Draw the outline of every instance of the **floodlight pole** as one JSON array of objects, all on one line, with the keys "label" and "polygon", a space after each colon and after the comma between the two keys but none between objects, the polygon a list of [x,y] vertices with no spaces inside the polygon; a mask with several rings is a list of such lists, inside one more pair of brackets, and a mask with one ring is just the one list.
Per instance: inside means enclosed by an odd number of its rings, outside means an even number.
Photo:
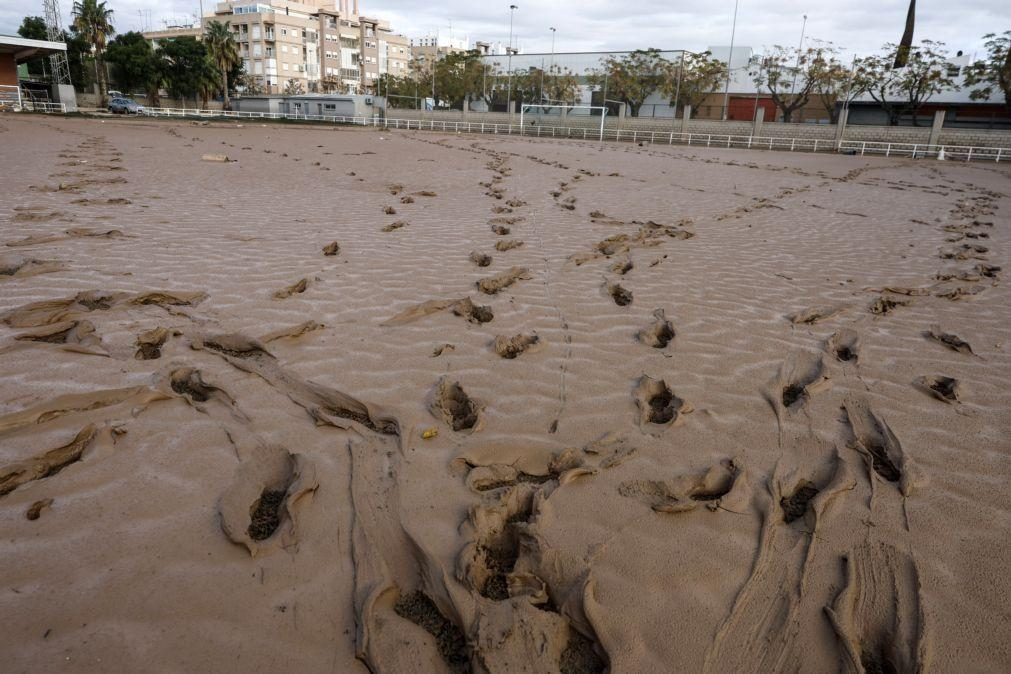
[{"label": "floodlight pole", "polygon": [[511,60],[512,52],[513,30],[513,23],[514,11],[519,7],[516,5],[510,4],[510,21],[509,44],[507,48],[507,63],[508,75],[507,98],[507,113],[512,117],[511,100],[511,87],[512,77]]},{"label": "floodlight pole", "polygon": [[731,66],[734,44],[736,28],[736,21],[738,10],[739,0],[735,0],[735,6],[732,25],[732,32],[730,46],[727,63],[727,72],[723,108],[722,120],[726,121],[728,117],[728,111],[729,91],[731,72]]},{"label": "floodlight pole", "polygon": [[804,37],[806,30],[806,22],[808,17],[804,13],[803,19],[802,29],[795,66],[791,87],[791,97],[794,93],[801,55],[803,49]]},{"label": "floodlight pole", "polygon": [[679,97],[683,72],[685,57],[685,51],[681,49],[681,54],[679,70],[673,109],[672,122],[672,127],[674,126],[676,121],[679,102]]},{"label": "floodlight pole", "polygon": [[[551,50],[551,56],[549,66],[549,72],[553,72],[554,60],[555,44],[556,28],[552,27],[549,27],[552,33]],[[552,76],[554,77],[554,73]]]}]

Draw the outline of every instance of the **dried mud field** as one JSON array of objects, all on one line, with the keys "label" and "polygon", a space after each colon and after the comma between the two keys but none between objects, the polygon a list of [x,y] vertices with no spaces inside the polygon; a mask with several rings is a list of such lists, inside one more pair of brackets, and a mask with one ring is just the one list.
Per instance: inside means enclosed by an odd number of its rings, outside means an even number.
[{"label": "dried mud field", "polygon": [[994,672],[1011,670],[1011,498],[1011,293],[1011,169],[996,165],[273,125],[3,116],[0,126],[0,518],[3,527],[0,647],[4,671],[411,672]]}]

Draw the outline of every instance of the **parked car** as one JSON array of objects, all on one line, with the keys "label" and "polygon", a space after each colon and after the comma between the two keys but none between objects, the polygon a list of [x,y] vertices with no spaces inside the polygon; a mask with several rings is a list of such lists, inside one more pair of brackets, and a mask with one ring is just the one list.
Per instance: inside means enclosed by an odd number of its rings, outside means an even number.
[{"label": "parked car", "polygon": [[144,107],[140,105],[133,100],[128,98],[112,98],[109,104],[109,111],[114,114],[122,113],[123,114],[134,114],[141,115],[145,113]]}]

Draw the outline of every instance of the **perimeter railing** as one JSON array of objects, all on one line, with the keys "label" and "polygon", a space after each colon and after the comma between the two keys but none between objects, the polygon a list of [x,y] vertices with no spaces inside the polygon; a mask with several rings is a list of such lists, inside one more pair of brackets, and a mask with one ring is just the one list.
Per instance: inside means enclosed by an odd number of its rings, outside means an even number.
[{"label": "perimeter railing", "polygon": [[210,110],[145,107],[145,115],[174,117],[290,120],[411,130],[424,130],[463,133],[477,133],[544,138],[559,138],[671,145],[677,144],[724,148],[735,148],[893,156],[916,158],[942,157],[953,160],[976,161],[1011,161],[1011,148],[920,144],[867,141],[798,138],[610,129],[545,125],[525,125],[501,123],[384,118],[377,116],[352,116]]}]

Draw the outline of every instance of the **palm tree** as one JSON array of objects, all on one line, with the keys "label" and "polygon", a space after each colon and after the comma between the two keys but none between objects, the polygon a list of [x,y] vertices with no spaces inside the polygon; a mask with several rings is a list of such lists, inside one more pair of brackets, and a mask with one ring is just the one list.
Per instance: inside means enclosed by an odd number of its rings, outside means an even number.
[{"label": "palm tree", "polygon": [[908,61],[909,53],[912,47],[914,34],[915,14],[915,0],[910,0],[905,26],[904,32],[896,52],[893,68],[901,68],[906,66]]},{"label": "palm tree", "polygon": [[92,46],[95,56],[100,103],[103,108],[107,105],[107,77],[104,60],[104,54],[107,38],[115,32],[111,22],[113,10],[106,8],[106,1],[90,0],[75,0],[73,7],[73,28],[80,35]]},{"label": "palm tree", "polygon": [[229,28],[229,22],[210,21],[206,26],[205,43],[209,54],[221,75],[221,83],[223,95],[223,109],[230,110],[228,87],[228,73],[239,60],[238,46]]}]

